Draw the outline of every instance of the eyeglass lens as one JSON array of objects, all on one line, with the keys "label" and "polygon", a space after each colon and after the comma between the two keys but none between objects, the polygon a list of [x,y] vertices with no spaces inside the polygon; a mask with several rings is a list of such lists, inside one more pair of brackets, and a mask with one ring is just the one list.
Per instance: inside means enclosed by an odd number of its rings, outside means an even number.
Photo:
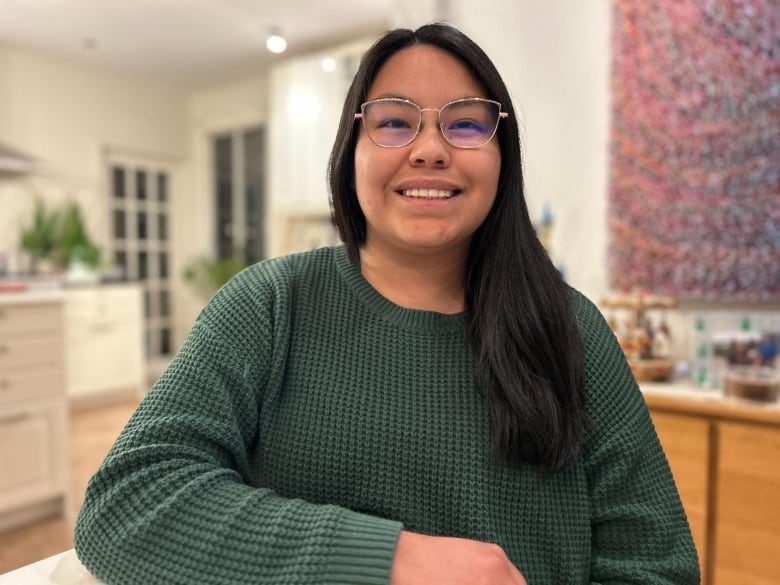
[{"label": "eyeglass lens", "polygon": [[[464,148],[475,148],[483,145],[491,139],[496,130],[499,118],[500,106],[493,102],[485,100],[467,100],[449,103],[439,111],[439,122],[442,133],[446,140],[454,146]],[[413,103],[391,99],[381,99],[365,104],[363,111],[363,120],[367,131],[372,141],[381,146],[392,147],[404,146],[412,141],[419,131],[423,111]]]}]

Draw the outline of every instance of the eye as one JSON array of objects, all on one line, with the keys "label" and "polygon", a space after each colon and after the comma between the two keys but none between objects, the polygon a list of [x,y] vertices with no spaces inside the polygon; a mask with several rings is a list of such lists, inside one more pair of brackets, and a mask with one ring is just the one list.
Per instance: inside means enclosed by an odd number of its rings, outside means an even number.
[{"label": "eye", "polygon": [[461,131],[476,131],[480,132],[485,130],[485,126],[479,120],[473,119],[462,118],[449,123],[448,124],[448,130]]},{"label": "eye", "polygon": [[377,128],[400,129],[406,129],[411,128],[410,123],[406,120],[402,118],[394,117],[388,117],[383,119],[377,120],[376,125]]}]

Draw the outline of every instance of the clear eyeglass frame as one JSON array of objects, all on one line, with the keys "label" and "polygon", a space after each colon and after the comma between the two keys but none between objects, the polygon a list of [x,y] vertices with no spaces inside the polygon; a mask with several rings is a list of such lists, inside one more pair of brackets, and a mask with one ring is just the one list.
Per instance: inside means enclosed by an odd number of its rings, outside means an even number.
[{"label": "clear eyeglass frame", "polygon": [[[447,143],[456,148],[467,149],[479,148],[490,142],[494,137],[501,119],[507,118],[509,113],[501,111],[502,104],[498,101],[481,98],[463,98],[449,102],[438,108],[422,108],[411,100],[400,98],[387,97],[368,101],[361,104],[361,112],[355,113],[354,118],[361,120],[368,136],[375,145],[384,148],[400,148],[411,144],[418,136],[422,127],[423,112],[432,111],[437,113],[437,126],[441,134]],[[482,142],[466,145],[453,142],[444,129],[441,119],[441,112],[450,107],[461,106],[469,103],[476,103],[491,104],[497,107],[496,118],[491,131]],[[384,144],[377,141],[366,122],[366,109],[373,105],[383,103],[396,103],[416,108],[419,114],[416,127],[407,141],[397,144]]]}]

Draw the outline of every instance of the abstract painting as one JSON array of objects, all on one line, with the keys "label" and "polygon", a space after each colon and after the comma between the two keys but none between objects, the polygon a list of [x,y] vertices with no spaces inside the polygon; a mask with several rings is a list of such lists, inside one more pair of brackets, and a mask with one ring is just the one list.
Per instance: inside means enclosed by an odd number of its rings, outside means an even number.
[{"label": "abstract painting", "polygon": [[638,289],[690,299],[757,301],[780,300],[780,0],[615,0],[612,7],[611,114],[608,213],[609,239],[608,266],[610,285],[615,291]]}]

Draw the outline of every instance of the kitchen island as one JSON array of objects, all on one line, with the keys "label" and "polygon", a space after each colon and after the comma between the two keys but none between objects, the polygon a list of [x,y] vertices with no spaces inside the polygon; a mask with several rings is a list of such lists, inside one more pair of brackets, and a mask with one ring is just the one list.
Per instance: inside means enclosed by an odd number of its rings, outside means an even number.
[{"label": "kitchen island", "polygon": [[65,374],[63,291],[58,288],[43,289],[0,293],[0,467],[3,471],[0,475],[0,532],[43,518],[63,514],[68,508],[68,461],[67,404]]},{"label": "kitchen island", "polygon": [[760,403],[729,397],[717,390],[703,390],[684,383],[659,384],[642,384],[642,391],[674,475],[691,527],[700,558],[703,585],[777,585],[780,581],[780,447],[780,402]]}]

